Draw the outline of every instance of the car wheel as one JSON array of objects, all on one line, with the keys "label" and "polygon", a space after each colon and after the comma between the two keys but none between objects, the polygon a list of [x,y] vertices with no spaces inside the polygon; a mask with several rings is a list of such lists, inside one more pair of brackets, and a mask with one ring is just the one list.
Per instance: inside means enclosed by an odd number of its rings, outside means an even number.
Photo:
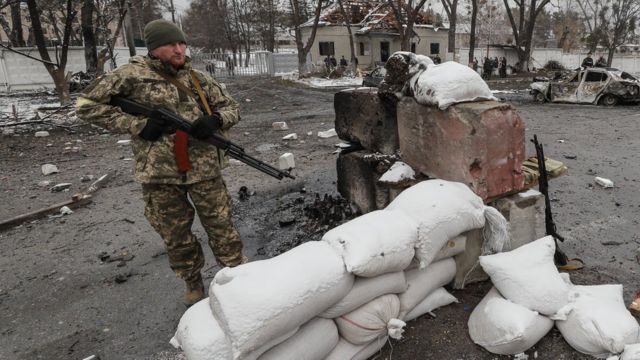
[{"label": "car wheel", "polygon": [[538,91],[536,91],[533,95],[534,101],[541,103],[542,103],[546,102],[546,98],[545,98],[544,94]]},{"label": "car wheel", "polygon": [[618,102],[618,98],[615,96],[610,94],[606,94],[601,98],[600,103],[605,106],[615,106]]}]

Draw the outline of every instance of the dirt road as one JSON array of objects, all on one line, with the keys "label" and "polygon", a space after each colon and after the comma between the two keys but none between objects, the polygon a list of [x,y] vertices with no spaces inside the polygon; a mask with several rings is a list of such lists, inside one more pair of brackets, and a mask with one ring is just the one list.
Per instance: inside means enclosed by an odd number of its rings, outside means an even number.
[{"label": "dirt road", "polygon": [[[57,129],[49,137],[35,138],[33,128],[23,133],[19,128],[16,135],[0,135],[0,191],[1,197],[0,220],[65,200],[88,184],[80,177],[115,172],[114,178],[94,196],[93,203],[63,217],[45,219],[0,232],[0,342],[0,359],[82,359],[95,353],[103,359],[180,359],[168,342],[185,308],[182,304],[183,284],[169,269],[162,242],[144,219],[140,186],[132,181],[131,149],[115,144],[127,136],[106,134],[96,128],[80,127],[73,134]],[[639,246],[638,223],[640,216],[640,168],[636,159],[640,149],[640,113],[637,106],[605,107],[532,103],[526,93],[498,93],[516,106],[527,126],[527,140],[537,133],[548,156],[566,162],[570,174],[552,181],[550,189],[559,232],[567,238],[562,250],[584,260],[586,268],[571,275],[577,284],[623,283],[627,303],[637,288],[639,267],[634,257]],[[320,139],[315,133],[333,128],[333,90],[311,89],[272,79],[239,79],[227,84],[232,95],[241,103],[243,119],[231,136],[251,154],[275,165],[278,156],[288,151],[295,155],[297,180],[277,182],[242,164],[232,163],[224,175],[234,200],[234,217],[252,260],[267,257],[303,241],[316,239],[337,220],[318,219],[312,210],[316,196],[336,195],[335,148],[338,138]],[[377,359],[498,359],[471,342],[465,326],[470,312],[488,289],[487,283],[454,292],[461,302],[438,311],[435,319],[424,317],[408,324],[404,339],[387,345]],[[587,359],[572,350],[555,329],[528,353],[540,359]],[[207,283],[218,269],[205,243]],[[58,166],[60,173],[43,177],[40,167],[47,162]],[[69,192],[51,193],[48,187],[61,182],[73,183]],[[595,175],[611,179],[616,186],[605,190],[594,183]],[[290,131],[275,131],[270,128],[273,121],[287,121]],[[252,196],[240,201],[238,191],[244,185]],[[491,83],[492,88],[513,89],[513,83]],[[293,131],[299,140],[285,141],[280,138]],[[280,221],[294,218],[294,225],[282,227]],[[203,241],[205,232],[197,224],[196,235]],[[16,98],[1,98],[4,106]],[[44,180],[52,181],[48,186],[37,185]],[[527,154],[535,153],[529,143]]]}]

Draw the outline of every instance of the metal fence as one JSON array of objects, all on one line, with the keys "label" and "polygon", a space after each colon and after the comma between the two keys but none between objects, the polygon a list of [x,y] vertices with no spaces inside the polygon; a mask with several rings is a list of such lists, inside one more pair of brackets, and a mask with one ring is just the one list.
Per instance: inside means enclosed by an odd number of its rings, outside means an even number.
[{"label": "metal fence", "polygon": [[[191,53],[194,68],[211,73],[214,77],[225,79],[236,76],[273,76],[278,74],[298,71],[297,53],[273,53],[265,51],[251,52],[248,59],[245,54],[199,53]],[[54,88],[54,83],[42,63],[4,49],[0,49],[0,92],[6,92],[26,90],[49,89]],[[84,49],[80,47],[69,47],[66,71],[73,73],[85,71]],[[117,66],[127,63],[129,58],[128,48],[115,48],[115,55]],[[19,48],[20,51],[38,57],[40,56],[35,48]],[[138,48],[137,53],[141,55],[146,54],[146,48]],[[55,58],[56,54],[55,48],[49,50],[51,58]],[[110,65],[106,63],[105,70],[111,70]]]}]

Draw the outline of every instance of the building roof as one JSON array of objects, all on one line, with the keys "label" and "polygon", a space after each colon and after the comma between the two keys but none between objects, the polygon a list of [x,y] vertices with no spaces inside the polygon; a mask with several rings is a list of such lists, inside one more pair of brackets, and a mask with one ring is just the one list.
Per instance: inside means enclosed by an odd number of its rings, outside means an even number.
[{"label": "building roof", "polygon": [[[347,0],[342,2],[348,19],[345,18],[337,2],[329,5],[321,11],[319,22],[319,26],[329,26],[333,25],[342,26],[346,24],[346,20],[355,27],[361,27],[354,33],[361,35],[371,33],[397,33],[396,25],[396,16],[391,6],[386,1],[372,0]],[[416,18],[414,25],[417,28],[432,28],[436,31],[447,28],[434,26],[435,14],[428,14],[421,11]],[[313,18],[302,25],[302,27],[313,26]]]}]

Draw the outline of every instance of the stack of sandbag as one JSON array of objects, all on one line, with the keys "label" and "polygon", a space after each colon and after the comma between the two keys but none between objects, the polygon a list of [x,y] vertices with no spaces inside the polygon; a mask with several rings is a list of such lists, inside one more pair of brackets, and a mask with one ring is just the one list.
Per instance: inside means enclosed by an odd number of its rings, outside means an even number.
[{"label": "stack of sandbag", "polygon": [[495,287],[491,290],[472,312],[468,323],[470,335],[473,341],[493,353],[507,355],[522,353],[538,342],[555,324],[567,342],[575,349],[583,353],[600,357],[621,353],[627,346],[640,341],[640,326],[626,308],[622,296],[622,285],[573,286],[568,279],[568,275],[559,273],[554,263],[555,241],[550,235],[508,252],[480,257],[480,264],[491,279]]},{"label": "stack of sandbag", "polygon": [[493,213],[465,185],[439,180],[431,180],[410,188],[408,197],[398,197],[393,207],[369,213],[337,227],[326,233],[321,241],[305,243],[276,257],[220,270],[210,284],[209,298],[195,305],[185,313],[171,342],[175,346],[183,349],[189,360],[202,359],[212,360],[243,359],[278,360],[366,359],[380,349],[389,338],[401,339],[405,322],[457,300],[442,287],[455,278],[456,266],[452,256],[464,251],[466,239],[461,233],[491,223],[493,228],[486,234],[492,241],[506,233],[506,228],[495,230],[502,222],[490,219]]}]

